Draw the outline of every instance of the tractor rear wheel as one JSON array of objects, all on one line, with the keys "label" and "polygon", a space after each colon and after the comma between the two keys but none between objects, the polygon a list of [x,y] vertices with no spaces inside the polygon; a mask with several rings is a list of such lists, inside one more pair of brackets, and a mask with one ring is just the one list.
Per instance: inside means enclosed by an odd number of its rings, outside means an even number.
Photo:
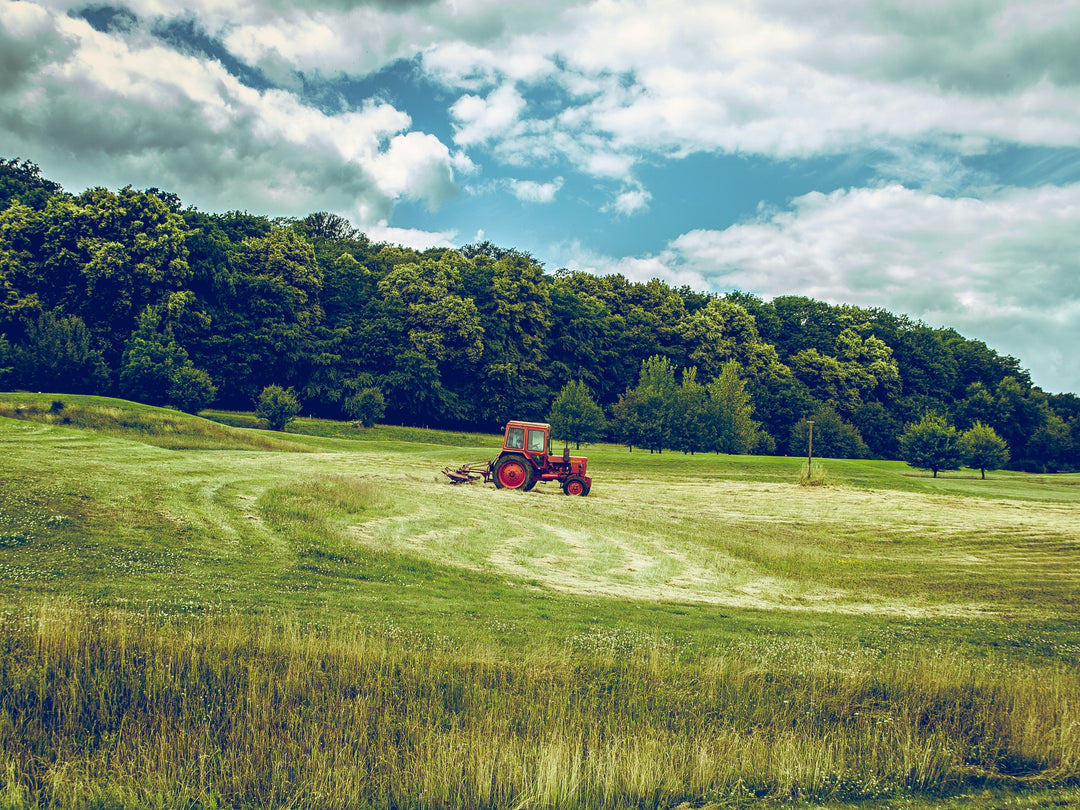
[{"label": "tractor rear wheel", "polygon": [[520,489],[527,491],[531,488],[533,478],[530,463],[521,456],[505,456],[496,463],[494,470],[495,483],[497,488]]},{"label": "tractor rear wheel", "polygon": [[588,495],[590,489],[585,479],[577,475],[568,477],[564,482],[562,486],[564,494],[569,495],[584,496]]}]

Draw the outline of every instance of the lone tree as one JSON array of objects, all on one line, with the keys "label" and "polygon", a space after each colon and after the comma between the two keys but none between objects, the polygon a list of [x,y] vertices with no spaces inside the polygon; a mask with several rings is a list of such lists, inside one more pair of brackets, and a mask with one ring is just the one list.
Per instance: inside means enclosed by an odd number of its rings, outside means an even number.
[{"label": "lone tree", "polygon": [[552,436],[568,442],[573,441],[578,449],[582,442],[590,443],[599,440],[607,426],[602,409],[592,398],[588,388],[580,381],[570,381],[563,388],[555,399],[547,418],[552,426]]},{"label": "lone tree", "polygon": [[977,421],[974,426],[961,434],[960,439],[961,451],[968,466],[979,469],[984,480],[986,471],[1001,469],[1009,461],[1010,455],[1005,441],[997,434],[993,428]]},{"label": "lone tree", "polygon": [[372,428],[378,420],[384,417],[386,408],[384,395],[378,387],[365,387],[346,399],[344,403],[344,411],[364,428]]},{"label": "lone tree", "polygon": [[943,416],[932,413],[926,413],[919,422],[909,424],[899,439],[901,458],[914,468],[928,470],[936,477],[939,471],[960,469],[963,461],[963,455],[958,435],[954,427],[947,422]]},{"label": "lone tree", "polygon": [[208,373],[201,369],[197,368],[188,360],[185,365],[178,369],[173,375],[171,387],[169,391],[169,399],[171,403],[186,413],[195,414],[210,405],[216,396],[217,390]]},{"label": "lone tree", "polygon": [[256,410],[256,414],[267,421],[270,429],[279,431],[284,430],[285,426],[294,419],[301,409],[301,405],[298,401],[292,388],[285,389],[275,384],[264,387],[260,395]]}]

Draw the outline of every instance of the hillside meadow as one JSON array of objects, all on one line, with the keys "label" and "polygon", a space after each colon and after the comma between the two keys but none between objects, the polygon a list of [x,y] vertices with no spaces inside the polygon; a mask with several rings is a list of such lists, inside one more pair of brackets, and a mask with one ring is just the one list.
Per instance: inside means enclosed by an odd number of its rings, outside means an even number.
[{"label": "hillside meadow", "polygon": [[101,397],[0,393],[0,808],[704,807],[1052,807],[1080,805],[1080,476],[964,471],[932,477],[895,462],[824,460],[825,486],[799,486],[806,459],[650,453],[603,445],[584,448],[595,484],[588,498],[565,497],[553,483],[519,494],[480,484],[453,486],[438,470],[495,456],[499,437],[299,419],[283,434],[260,430],[248,414],[206,412],[202,418]]}]

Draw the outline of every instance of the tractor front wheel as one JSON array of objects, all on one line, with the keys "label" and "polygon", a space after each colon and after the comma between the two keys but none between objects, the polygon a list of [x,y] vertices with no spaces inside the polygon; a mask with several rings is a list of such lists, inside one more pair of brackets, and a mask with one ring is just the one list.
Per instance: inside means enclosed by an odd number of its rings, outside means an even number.
[{"label": "tractor front wheel", "polygon": [[494,476],[497,488],[520,489],[531,490],[532,476],[529,462],[518,456],[508,456],[499,460],[495,465]]},{"label": "tractor front wheel", "polygon": [[564,494],[578,496],[586,496],[589,492],[589,487],[586,481],[582,478],[576,475],[570,477],[565,480],[562,486]]}]

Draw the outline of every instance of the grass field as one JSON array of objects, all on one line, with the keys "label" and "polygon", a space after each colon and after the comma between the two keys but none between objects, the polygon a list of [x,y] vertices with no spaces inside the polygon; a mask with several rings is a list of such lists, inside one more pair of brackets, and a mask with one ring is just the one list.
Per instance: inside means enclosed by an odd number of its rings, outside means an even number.
[{"label": "grass field", "polygon": [[594,487],[588,498],[567,498],[551,483],[526,494],[447,482],[439,469],[494,456],[498,437],[300,419],[284,434],[255,430],[251,416],[208,412],[215,422],[112,399],[0,393],[0,644],[0,807],[646,807],[773,804],[876,807],[1044,807],[1080,805],[1080,476],[950,473],[934,478],[894,462],[824,460],[825,487],[798,486],[805,459],[653,454],[608,445],[586,448]]}]

